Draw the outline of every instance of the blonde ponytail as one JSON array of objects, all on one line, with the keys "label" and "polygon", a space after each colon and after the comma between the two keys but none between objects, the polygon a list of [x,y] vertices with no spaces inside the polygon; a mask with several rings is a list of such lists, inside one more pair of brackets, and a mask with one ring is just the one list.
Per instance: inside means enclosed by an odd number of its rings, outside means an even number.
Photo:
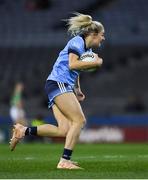
[{"label": "blonde ponytail", "polygon": [[86,15],[79,13],[75,13],[76,16],[72,17],[67,20],[68,21],[67,26],[68,24],[68,32],[72,35],[74,36],[82,34],[89,34],[90,32],[94,32],[98,33],[100,31],[104,29],[103,25],[100,23],[96,21],[93,21],[91,16],[90,15]]}]

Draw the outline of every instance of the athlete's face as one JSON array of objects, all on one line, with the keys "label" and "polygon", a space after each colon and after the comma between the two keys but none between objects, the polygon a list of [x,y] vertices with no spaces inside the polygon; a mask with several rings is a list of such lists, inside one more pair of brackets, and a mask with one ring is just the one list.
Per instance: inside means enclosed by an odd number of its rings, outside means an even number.
[{"label": "athlete's face", "polygon": [[105,40],[104,31],[99,32],[101,33],[95,34],[97,33],[92,33],[90,34],[91,42],[91,47],[98,47],[102,44],[100,43]]}]

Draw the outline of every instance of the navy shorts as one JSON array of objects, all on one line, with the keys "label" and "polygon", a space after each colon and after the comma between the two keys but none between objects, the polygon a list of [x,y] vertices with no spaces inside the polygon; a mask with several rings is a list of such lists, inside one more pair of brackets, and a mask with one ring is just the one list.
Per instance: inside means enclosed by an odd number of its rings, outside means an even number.
[{"label": "navy shorts", "polygon": [[53,81],[54,80],[47,80],[45,85],[45,89],[46,93],[48,96],[48,100],[49,100],[48,104],[48,108],[51,108],[53,106],[54,102],[54,98],[61,94],[69,92],[73,92],[73,89],[71,85],[65,83]]}]

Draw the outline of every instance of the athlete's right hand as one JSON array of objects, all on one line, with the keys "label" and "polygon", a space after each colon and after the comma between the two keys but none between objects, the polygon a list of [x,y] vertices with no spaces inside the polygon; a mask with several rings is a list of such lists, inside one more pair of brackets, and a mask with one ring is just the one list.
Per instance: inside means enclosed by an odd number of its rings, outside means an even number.
[{"label": "athlete's right hand", "polygon": [[83,93],[80,88],[74,88],[74,92],[78,100],[79,101],[83,101],[85,99],[85,95]]},{"label": "athlete's right hand", "polygon": [[95,62],[96,64],[96,66],[101,66],[103,62],[103,59],[99,57],[98,56],[98,55],[94,53],[96,58]]}]

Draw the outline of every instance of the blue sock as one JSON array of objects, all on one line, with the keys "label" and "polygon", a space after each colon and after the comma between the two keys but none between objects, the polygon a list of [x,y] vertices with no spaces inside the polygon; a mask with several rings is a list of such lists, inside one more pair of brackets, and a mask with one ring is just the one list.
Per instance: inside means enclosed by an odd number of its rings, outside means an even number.
[{"label": "blue sock", "polygon": [[67,160],[70,160],[71,159],[72,151],[73,150],[67,149],[64,148],[63,154],[62,157],[63,158]]},{"label": "blue sock", "polygon": [[28,127],[25,132],[25,135],[37,135],[37,127]]}]

